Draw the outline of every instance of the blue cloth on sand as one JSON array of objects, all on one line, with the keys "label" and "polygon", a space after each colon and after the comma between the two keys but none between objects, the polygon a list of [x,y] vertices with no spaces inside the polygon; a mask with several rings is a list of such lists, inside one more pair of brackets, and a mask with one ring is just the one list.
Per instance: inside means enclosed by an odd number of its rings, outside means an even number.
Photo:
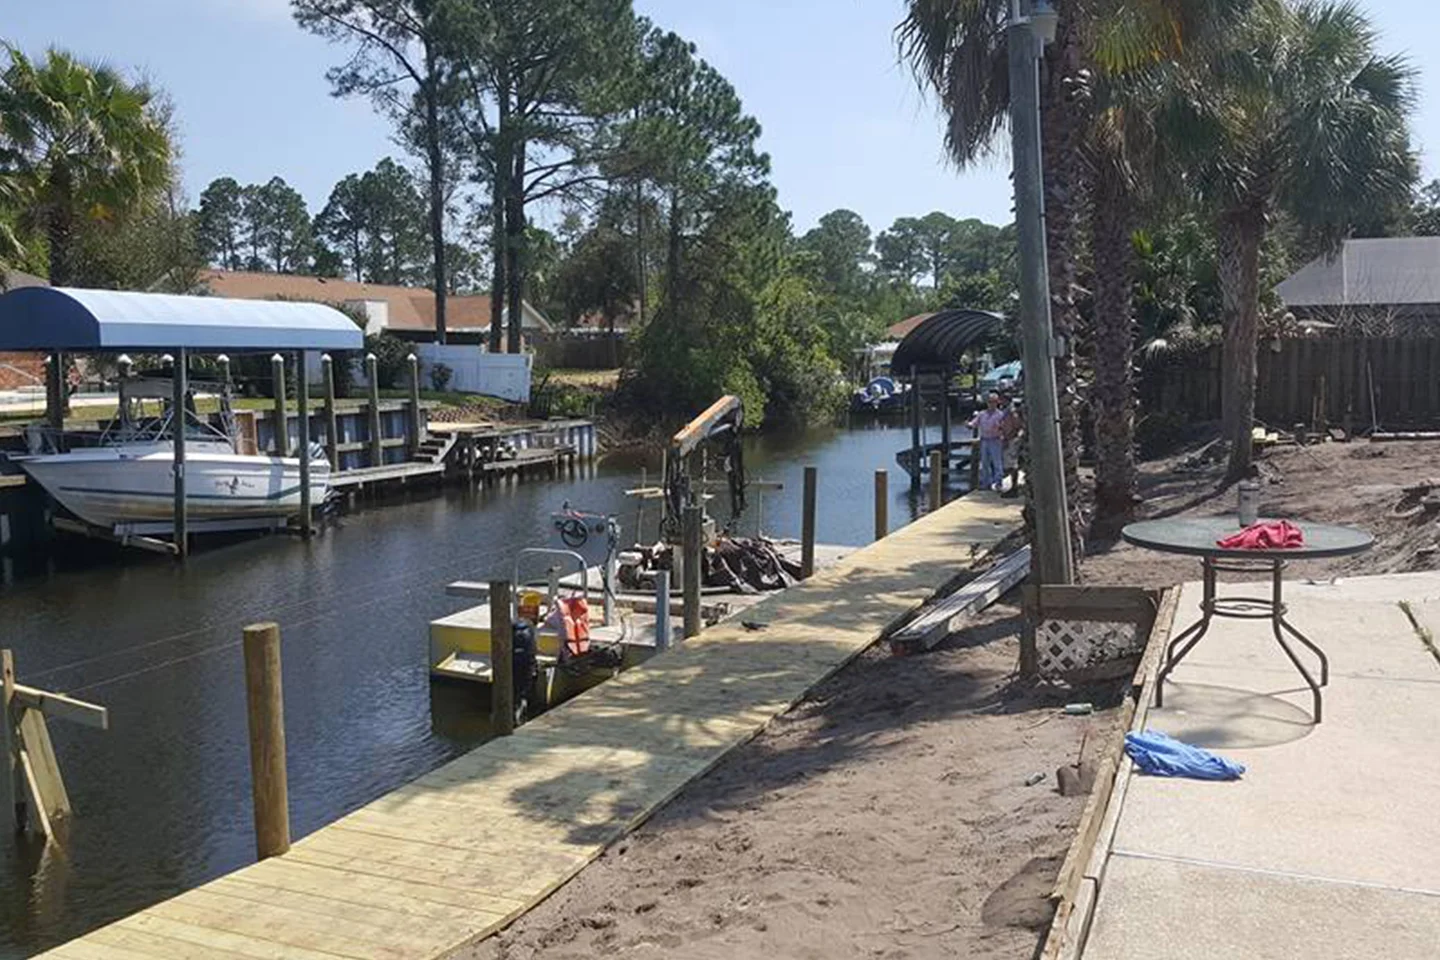
[{"label": "blue cloth on sand", "polygon": [[1125,737],[1125,751],[1139,768],[1147,774],[1208,780],[1237,780],[1245,771],[1245,765],[1219,756],[1201,748],[1180,742],[1159,731],[1147,730],[1142,733],[1127,733]]}]

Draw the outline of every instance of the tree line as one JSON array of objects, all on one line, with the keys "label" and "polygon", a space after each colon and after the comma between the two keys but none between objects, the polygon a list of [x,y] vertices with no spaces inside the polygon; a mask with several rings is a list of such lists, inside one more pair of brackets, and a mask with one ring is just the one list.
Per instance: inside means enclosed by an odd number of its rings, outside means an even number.
[{"label": "tree line", "polygon": [[[281,178],[253,186],[217,180],[192,212],[178,195],[169,109],[162,92],[54,50],[33,62],[13,48],[0,81],[0,257],[64,282],[148,288],[180,287],[194,263],[308,271],[433,286],[442,337],[447,294],[485,288],[492,292],[491,349],[519,349],[519,309],[503,310],[523,297],[569,317],[591,312],[634,327],[634,362],[621,391],[640,409],[686,410],[725,388],[745,394],[757,418],[808,416],[829,407],[848,353],[905,315],[952,304],[1010,311],[1015,290],[1012,231],[938,213],[902,219],[875,234],[853,211],[835,210],[799,237],[774,193],[756,119],[691,42],[636,15],[625,0],[294,0],[296,22],[340,47],[330,78],[336,96],[366,96],[389,121],[407,156],[344,179],[314,218]],[[1272,322],[1268,289],[1292,266],[1349,236],[1436,232],[1439,186],[1415,190],[1417,165],[1406,127],[1415,92],[1411,65],[1375,49],[1374,30],[1354,4],[1311,0],[1060,0],[1058,39],[1046,49],[1042,85],[1048,255],[1055,333],[1071,348],[1056,362],[1073,484],[1082,403],[1094,421],[1099,512],[1122,514],[1135,495],[1134,349],[1219,336],[1226,348],[1225,428],[1237,473],[1248,464],[1256,337]],[[919,80],[942,104],[950,155],[963,166],[988,153],[1004,126],[1007,0],[908,0],[896,40]]]},{"label": "tree line", "polygon": [[[1047,253],[1054,332],[1070,349],[1056,363],[1071,505],[1083,503],[1077,468],[1082,399],[1094,424],[1096,463],[1094,501],[1100,518],[1124,517],[1136,500],[1134,353],[1143,319],[1156,339],[1183,339],[1198,328],[1215,327],[1224,345],[1223,435],[1229,443],[1231,476],[1242,476],[1251,466],[1257,346],[1272,281],[1293,263],[1336,249],[1346,236],[1394,235],[1420,225],[1419,207],[1440,194],[1415,196],[1418,167],[1407,129],[1416,97],[1412,64],[1376,49],[1376,31],[1356,4],[1331,0],[1057,0],[1058,33],[1042,54],[1041,103]],[[908,0],[896,40],[920,83],[941,103],[950,155],[964,167],[994,147],[1010,105],[1005,24],[1013,14],[1010,0]]]}]

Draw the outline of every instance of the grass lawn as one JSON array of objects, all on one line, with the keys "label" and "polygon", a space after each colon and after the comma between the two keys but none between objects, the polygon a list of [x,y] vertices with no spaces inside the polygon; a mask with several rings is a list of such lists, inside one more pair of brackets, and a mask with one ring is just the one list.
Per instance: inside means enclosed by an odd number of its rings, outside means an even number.
[{"label": "grass lawn", "polygon": [[[547,372],[552,383],[592,389],[614,389],[618,383],[620,370],[590,370],[568,369],[552,369]],[[540,373],[537,380],[545,375]]]}]

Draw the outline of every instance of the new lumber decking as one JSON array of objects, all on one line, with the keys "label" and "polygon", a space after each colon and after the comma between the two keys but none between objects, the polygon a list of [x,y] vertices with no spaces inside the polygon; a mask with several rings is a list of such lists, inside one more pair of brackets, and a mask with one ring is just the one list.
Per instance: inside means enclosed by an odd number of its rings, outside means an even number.
[{"label": "new lumber decking", "polygon": [[55,960],[133,960],[140,957],[275,960],[424,960],[438,958],[505,925],[564,883],[612,842],[632,828],[919,605],[969,561],[973,545],[989,546],[1019,526],[1019,506],[984,492],[957,500],[796,586],[750,607],[745,620],[769,625],[753,631],[734,621],[718,625],[522,726],[510,737],[491,741],[300,840],[284,855],[249,866],[44,953]]}]

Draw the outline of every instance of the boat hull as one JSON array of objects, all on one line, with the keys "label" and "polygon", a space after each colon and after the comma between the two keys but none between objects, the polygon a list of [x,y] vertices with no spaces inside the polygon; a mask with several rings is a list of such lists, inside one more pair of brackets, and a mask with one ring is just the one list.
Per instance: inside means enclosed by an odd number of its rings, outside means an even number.
[{"label": "boat hull", "polygon": [[[110,529],[125,524],[173,521],[174,489],[172,450],[153,446],[144,449],[98,448],[19,459],[21,467],[64,507],[89,524]],[[299,512],[301,497],[299,459],[241,455],[232,453],[186,451],[186,515],[193,521],[230,521],[289,517]],[[312,460],[310,483],[312,503],[322,503],[329,491],[329,464],[323,460]]]}]

